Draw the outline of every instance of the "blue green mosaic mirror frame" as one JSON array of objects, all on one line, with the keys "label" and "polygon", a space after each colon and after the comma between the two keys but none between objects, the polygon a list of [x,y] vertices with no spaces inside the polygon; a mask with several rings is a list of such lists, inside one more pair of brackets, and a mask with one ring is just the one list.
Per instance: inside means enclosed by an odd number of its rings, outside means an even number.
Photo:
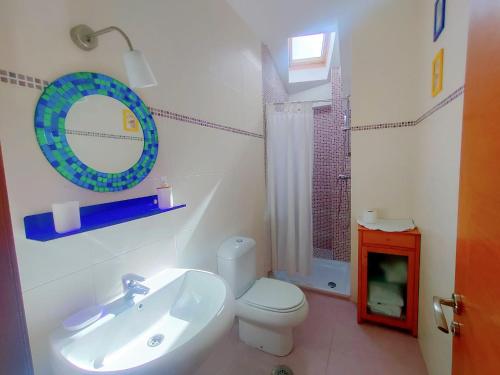
[{"label": "blue green mosaic mirror frame", "polygon": [[[124,84],[117,80],[104,74],[89,72],[78,72],[63,76],[51,83],[44,91],[38,101],[35,112],[35,131],[37,140],[43,153],[51,165],[64,177],[75,184],[87,189],[99,192],[113,192],[132,188],[141,182],[151,171],[155,163],[158,153],[158,135],[155,123],[147,107],[137,94]],[[131,168],[119,173],[109,173],[97,171],[80,161],[71,148],[66,138],[65,119],[72,105],[84,97],[90,95],[104,95],[120,101],[134,113],[142,128],[144,139],[144,147],[139,160]]]}]

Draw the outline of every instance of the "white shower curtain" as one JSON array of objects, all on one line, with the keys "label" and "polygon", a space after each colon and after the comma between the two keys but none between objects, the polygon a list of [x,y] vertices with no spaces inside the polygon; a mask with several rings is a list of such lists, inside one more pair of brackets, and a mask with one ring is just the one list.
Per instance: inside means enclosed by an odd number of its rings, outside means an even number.
[{"label": "white shower curtain", "polygon": [[297,103],[299,104],[268,105],[266,113],[267,121],[267,167],[268,207],[271,226],[273,272],[285,271],[290,275],[297,275],[306,276],[310,274],[313,254],[312,225],[312,177],[313,155],[313,111],[311,103]]}]

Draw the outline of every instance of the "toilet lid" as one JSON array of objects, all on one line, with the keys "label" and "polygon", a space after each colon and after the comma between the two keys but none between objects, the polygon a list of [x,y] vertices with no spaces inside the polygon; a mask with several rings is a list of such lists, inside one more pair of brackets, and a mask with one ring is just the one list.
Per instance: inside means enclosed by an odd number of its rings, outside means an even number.
[{"label": "toilet lid", "polygon": [[295,309],[304,303],[304,294],[299,288],[292,284],[278,280],[267,278],[261,278],[255,282],[251,288],[240,298],[248,304],[269,310],[285,312]]}]

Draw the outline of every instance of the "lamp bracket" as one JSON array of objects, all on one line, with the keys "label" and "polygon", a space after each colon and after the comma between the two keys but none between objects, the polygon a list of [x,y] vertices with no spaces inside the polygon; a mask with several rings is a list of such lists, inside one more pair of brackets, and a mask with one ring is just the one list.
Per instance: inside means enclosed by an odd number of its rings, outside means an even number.
[{"label": "lamp bracket", "polygon": [[98,43],[97,37],[103,34],[113,31],[117,31],[123,36],[127,43],[129,49],[133,51],[133,47],[129,38],[124,31],[119,28],[115,26],[111,26],[97,31],[95,31],[88,26],[83,24],[81,24],[72,28],[70,31],[71,38],[76,45],[80,48],[84,50],[89,51],[97,47]]},{"label": "lamp bracket", "polygon": [[71,38],[76,45],[80,48],[84,50],[89,51],[97,47],[98,43],[97,36],[91,36],[95,33],[89,26],[81,24],[73,27],[70,31]]}]

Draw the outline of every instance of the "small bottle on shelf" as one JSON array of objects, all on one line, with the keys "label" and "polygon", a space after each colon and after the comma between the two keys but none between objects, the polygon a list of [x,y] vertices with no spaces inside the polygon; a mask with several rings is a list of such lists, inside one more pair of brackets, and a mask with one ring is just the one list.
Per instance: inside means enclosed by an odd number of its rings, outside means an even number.
[{"label": "small bottle on shelf", "polygon": [[161,180],[161,184],[157,189],[158,203],[158,207],[161,209],[167,209],[173,207],[173,197],[172,186],[167,183],[166,177],[162,177]]}]

